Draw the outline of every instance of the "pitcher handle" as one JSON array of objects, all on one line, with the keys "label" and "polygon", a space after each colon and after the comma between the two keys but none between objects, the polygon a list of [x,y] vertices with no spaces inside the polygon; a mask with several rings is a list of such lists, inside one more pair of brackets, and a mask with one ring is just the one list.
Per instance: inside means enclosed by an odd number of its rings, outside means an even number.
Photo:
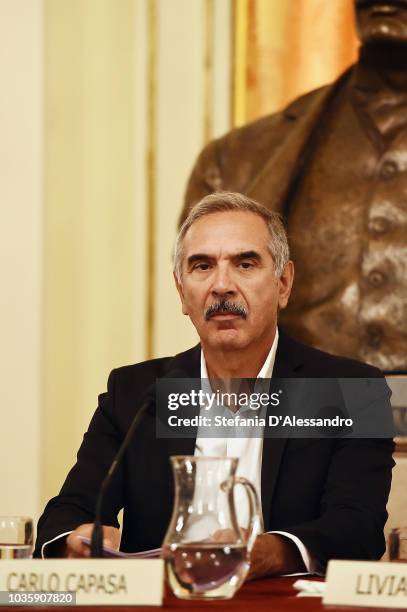
[{"label": "pitcher handle", "polygon": [[251,552],[257,536],[261,531],[261,511],[259,499],[256,489],[250,481],[243,477],[233,477],[233,487],[239,484],[244,487],[248,498],[249,506],[249,519],[247,528],[249,532],[247,539],[247,548],[249,553]]}]

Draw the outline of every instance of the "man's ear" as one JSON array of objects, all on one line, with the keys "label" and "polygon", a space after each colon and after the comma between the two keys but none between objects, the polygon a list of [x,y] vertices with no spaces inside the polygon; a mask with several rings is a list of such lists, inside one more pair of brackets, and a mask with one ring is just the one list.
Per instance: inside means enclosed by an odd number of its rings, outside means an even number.
[{"label": "man's ear", "polygon": [[182,282],[179,281],[174,272],[173,275],[174,279],[176,287],[176,288],[180,297],[181,302],[182,306],[182,312],[185,316],[189,314],[186,304],[183,291]]},{"label": "man's ear", "polygon": [[278,303],[279,309],[284,309],[287,305],[290,295],[293,283],[294,277],[294,264],[290,259],[287,263],[283,271],[279,280],[279,294]]}]

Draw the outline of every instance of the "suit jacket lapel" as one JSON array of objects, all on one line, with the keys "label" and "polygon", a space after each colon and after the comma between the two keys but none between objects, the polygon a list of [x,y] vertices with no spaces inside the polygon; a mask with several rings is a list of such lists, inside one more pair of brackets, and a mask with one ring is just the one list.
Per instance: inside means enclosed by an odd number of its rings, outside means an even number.
[{"label": "suit jacket lapel", "polygon": [[[271,509],[272,499],[278,477],[280,466],[287,443],[287,438],[275,438],[265,437],[263,441],[263,445],[261,475],[261,496],[264,527],[264,531],[269,531],[272,519],[271,514]],[[279,379],[289,378],[299,376],[303,364],[301,358],[295,354],[295,348],[296,344],[287,337],[281,328],[279,328],[279,340],[270,388],[270,393],[277,392],[284,384]],[[269,407],[267,412],[267,416],[277,409]]]},{"label": "suit jacket lapel", "polygon": [[313,132],[337,87],[342,84],[342,80],[349,75],[347,71],[343,76],[330,86],[324,87],[317,91],[305,112],[297,115],[295,103],[289,107],[285,113],[287,120],[291,122],[295,121],[284,140],[252,181],[245,193],[261,202],[267,202],[267,206],[271,209],[282,212],[288,191],[299,169],[302,155]]}]

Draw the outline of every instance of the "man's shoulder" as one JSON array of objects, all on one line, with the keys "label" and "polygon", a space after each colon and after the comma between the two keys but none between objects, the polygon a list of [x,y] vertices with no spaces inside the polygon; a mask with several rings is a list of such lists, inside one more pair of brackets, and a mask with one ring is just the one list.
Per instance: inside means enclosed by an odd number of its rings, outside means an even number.
[{"label": "man's shoulder", "polygon": [[339,377],[340,378],[374,378],[383,377],[383,373],[377,368],[361,361],[342,356],[335,355],[304,343],[298,341],[282,332],[282,342],[285,353],[289,354],[294,363],[298,365],[297,370],[299,376],[321,378]]}]

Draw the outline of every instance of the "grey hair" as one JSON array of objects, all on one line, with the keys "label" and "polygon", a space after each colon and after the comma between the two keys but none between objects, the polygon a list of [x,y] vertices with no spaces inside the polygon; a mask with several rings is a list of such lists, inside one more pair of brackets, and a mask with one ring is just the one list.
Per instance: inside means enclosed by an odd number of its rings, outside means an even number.
[{"label": "grey hair", "polygon": [[182,224],[177,235],[175,243],[173,262],[173,267],[174,273],[178,281],[181,281],[182,271],[182,247],[185,236],[190,227],[199,219],[207,215],[219,212],[234,211],[246,211],[254,213],[264,219],[270,234],[270,240],[268,244],[269,251],[273,259],[276,271],[276,275],[280,277],[290,257],[287,235],[280,214],[269,210],[266,207],[242,194],[233,192],[219,191],[206,196],[191,208],[187,217]]}]

